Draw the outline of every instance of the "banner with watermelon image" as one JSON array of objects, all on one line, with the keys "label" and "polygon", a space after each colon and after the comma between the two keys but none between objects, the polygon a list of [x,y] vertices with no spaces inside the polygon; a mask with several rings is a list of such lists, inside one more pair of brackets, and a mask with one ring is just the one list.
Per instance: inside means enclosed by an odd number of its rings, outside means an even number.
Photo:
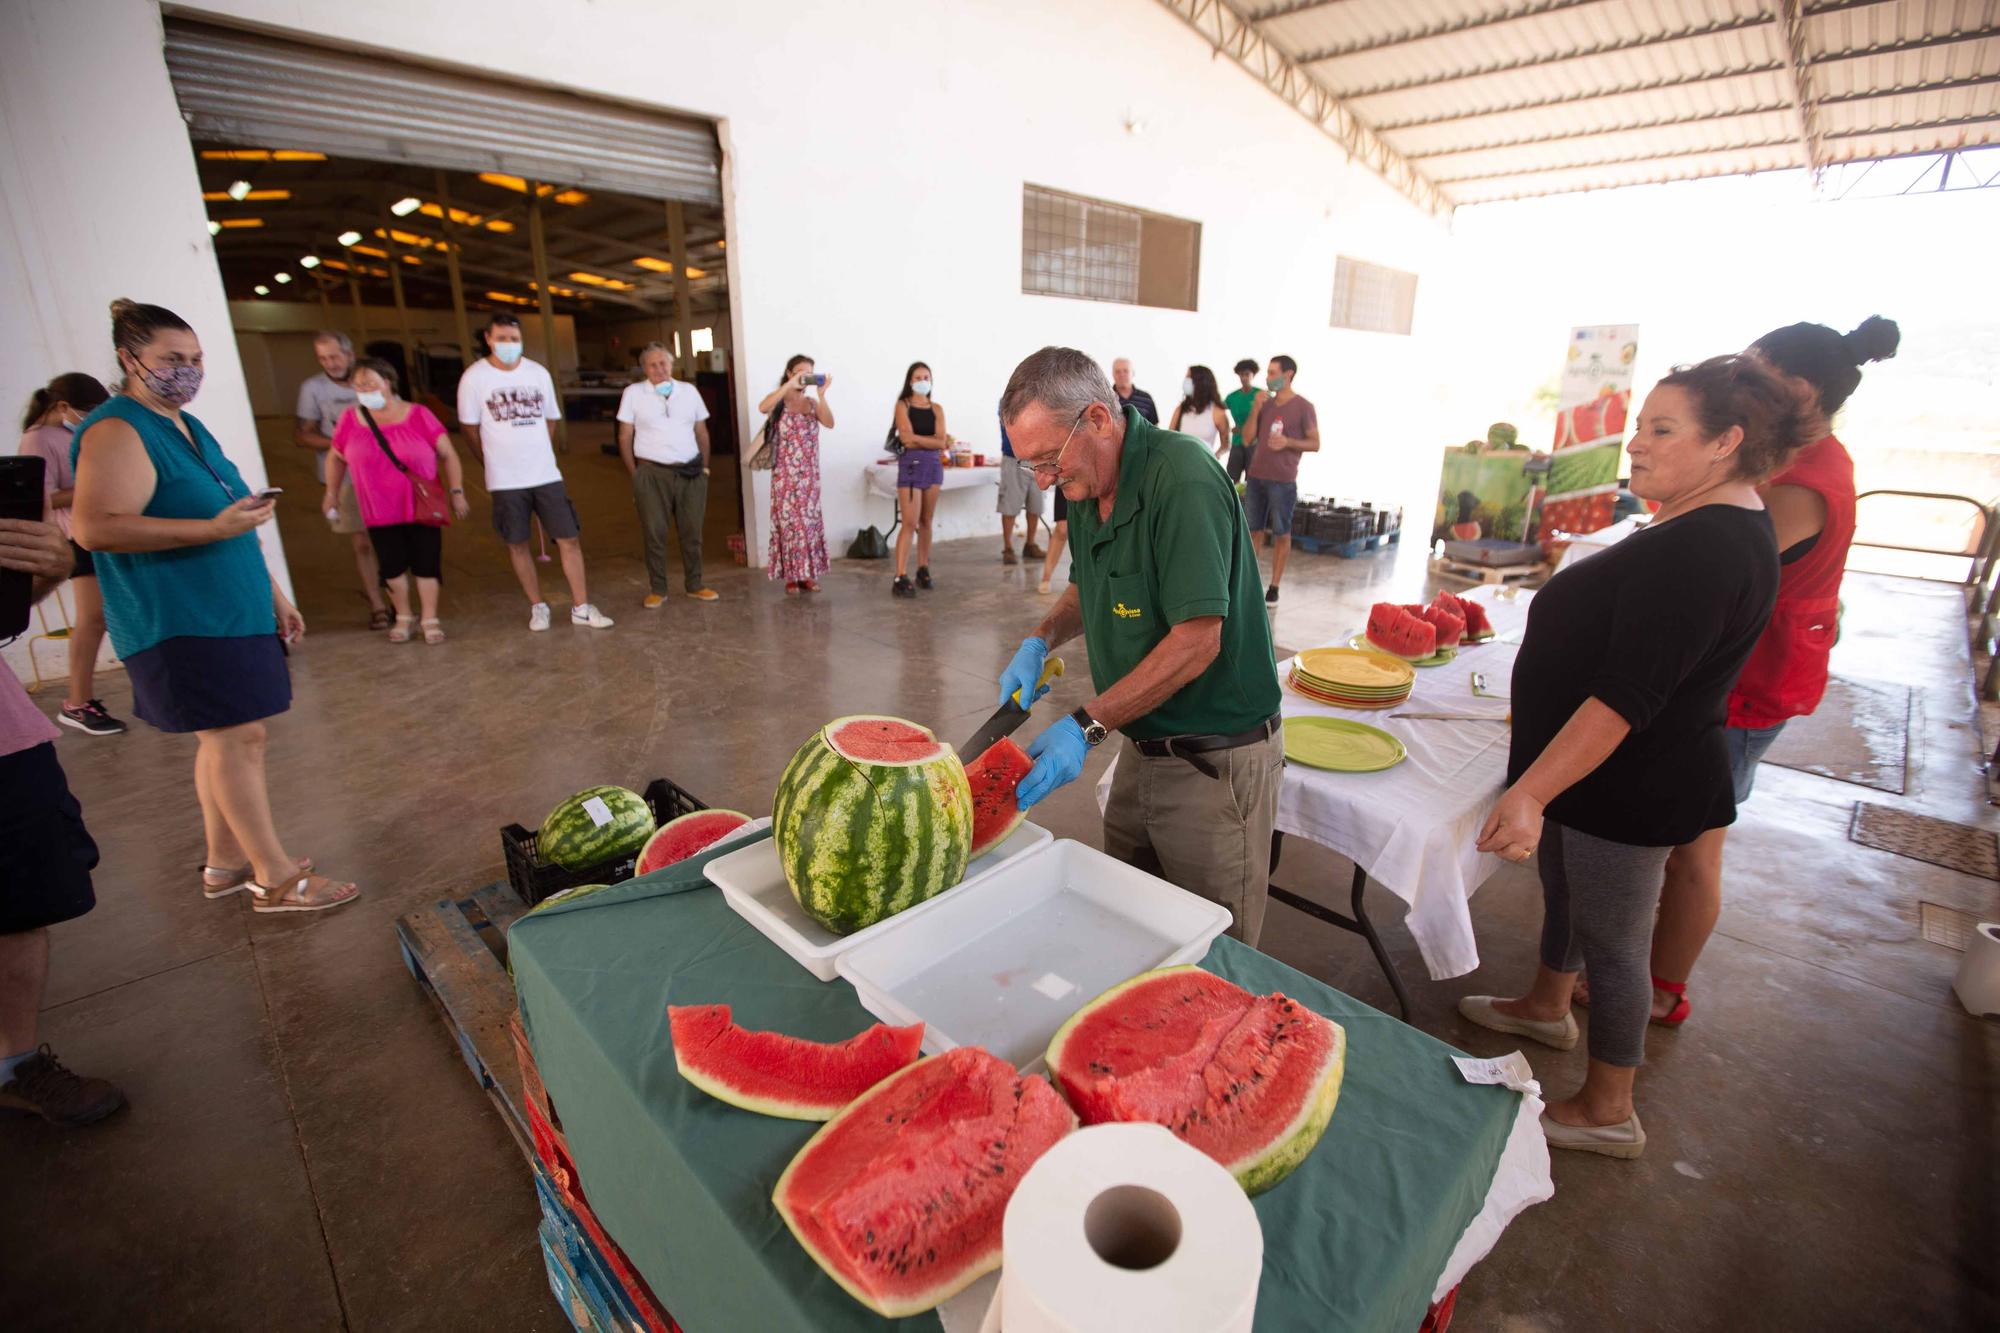
[{"label": "banner with watermelon image", "polygon": [[1633,369],[1637,347],[1637,324],[1573,327],[1562,375],[1553,448],[1536,526],[1546,549],[1553,534],[1579,535],[1608,527],[1613,521],[1618,480],[1622,469],[1624,436],[1630,413]]}]

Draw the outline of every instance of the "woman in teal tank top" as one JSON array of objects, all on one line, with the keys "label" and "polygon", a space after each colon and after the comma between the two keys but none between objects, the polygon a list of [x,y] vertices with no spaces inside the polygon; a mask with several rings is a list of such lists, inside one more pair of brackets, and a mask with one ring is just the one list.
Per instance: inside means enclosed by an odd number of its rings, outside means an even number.
[{"label": "woman in teal tank top", "polygon": [[135,714],[161,730],[197,734],[195,782],[208,840],[202,892],[210,899],[249,889],[257,912],[318,911],[354,900],[358,887],[333,881],[287,853],[274,827],[265,781],[266,718],[287,710],[292,696],[282,643],[304,635],[303,618],[268,576],[255,530],[274,515],[274,502],[254,494],[206,428],[181,408],[198,393],[203,375],[201,345],[190,327],[170,310],[121,300],[111,304],[114,346],[126,378],[124,390],[91,413],[74,433],[73,536],[94,555],[110,637],[132,683]]}]

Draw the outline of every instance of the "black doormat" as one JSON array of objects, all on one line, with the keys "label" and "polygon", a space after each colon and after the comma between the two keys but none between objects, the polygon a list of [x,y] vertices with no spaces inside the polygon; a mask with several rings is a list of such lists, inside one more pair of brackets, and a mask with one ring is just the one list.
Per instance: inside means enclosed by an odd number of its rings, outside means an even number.
[{"label": "black doormat", "polygon": [[1858,844],[1880,849],[2000,882],[2000,842],[1994,832],[1867,802],[1856,802],[1849,838]]},{"label": "black doormat", "polygon": [[1766,762],[1896,794],[1907,790],[1907,755],[1912,691],[1907,685],[1834,676],[1830,678],[1825,695],[1813,715],[1792,719],[1764,757]]}]

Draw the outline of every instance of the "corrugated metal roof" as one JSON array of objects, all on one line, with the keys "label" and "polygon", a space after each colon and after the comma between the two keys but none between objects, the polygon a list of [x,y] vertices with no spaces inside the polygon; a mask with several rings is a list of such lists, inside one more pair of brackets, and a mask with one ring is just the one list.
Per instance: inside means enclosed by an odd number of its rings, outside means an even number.
[{"label": "corrugated metal roof", "polygon": [[[1398,184],[1426,206],[1439,207],[1640,183],[1834,164],[2000,143],[2000,0],[1161,0],[1338,138],[1356,140],[1379,170],[1385,145]],[[1298,94],[1302,82],[1325,96],[1309,102]]]}]

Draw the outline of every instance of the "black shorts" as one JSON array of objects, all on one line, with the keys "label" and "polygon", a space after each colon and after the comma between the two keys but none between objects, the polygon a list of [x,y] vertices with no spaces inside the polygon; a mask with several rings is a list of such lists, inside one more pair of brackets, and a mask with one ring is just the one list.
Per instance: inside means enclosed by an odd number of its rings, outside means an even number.
[{"label": "black shorts", "polygon": [[79,803],[70,792],[52,743],[45,743],[0,758],[0,834],[8,853],[0,862],[0,934],[24,932],[82,916],[95,906],[91,874],[99,859],[98,848],[85,827]]},{"label": "black shorts", "polygon": [[95,577],[94,559],[91,553],[72,540],[70,544],[72,548],[73,562],[72,578]]},{"label": "black shorts", "polygon": [[413,522],[402,524],[368,527],[367,532],[378,558],[381,577],[389,581],[410,572],[419,578],[441,579],[441,550],[442,528]]},{"label": "black shorts", "polygon": [[1052,488],[1054,495],[1053,517],[1052,522],[1067,523],[1067,500],[1059,486]]},{"label": "black shorts", "polygon": [[533,487],[491,492],[493,528],[509,546],[528,542],[532,534],[531,517],[539,517],[547,536],[558,539],[574,539],[580,534],[580,524],[574,507],[561,480]]}]

